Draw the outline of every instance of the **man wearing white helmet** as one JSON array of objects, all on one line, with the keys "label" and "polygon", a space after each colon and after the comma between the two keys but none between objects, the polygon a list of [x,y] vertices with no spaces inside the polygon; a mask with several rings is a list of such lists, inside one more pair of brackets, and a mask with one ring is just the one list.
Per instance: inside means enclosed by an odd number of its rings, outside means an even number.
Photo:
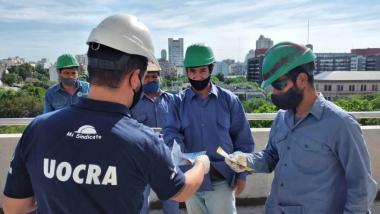
[{"label": "man wearing white helmet", "polygon": [[184,174],[173,164],[169,150],[151,129],[131,118],[130,111],[138,102],[142,91],[142,79],[146,70],[148,60],[158,64],[153,55],[153,48],[149,30],[135,17],[127,15],[116,15],[105,18],[91,33],[88,40],[89,75],[90,89],[88,98],[81,98],[78,103],[67,108],[39,116],[28,126],[18,144],[11,162],[4,193],[3,208],[6,213],[25,213],[37,208],[38,213],[139,213],[143,203],[143,191],[148,183],[161,200],[173,199],[181,202],[187,199],[197,190],[209,168],[208,156],[199,156],[191,170]]},{"label": "man wearing white helmet", "polygon": [[[147,126],[154,128],[162,128],[166,122],[166,118],[168,114],[169,105],[173,100],[173,95],[164,91],[160,90],[160,79],[161,81],[160,72],[161,68],[155,64],[148,62],[147,72],[144,77],[143,82],[143,94],[141,98],[136,107],[132,109],[132,117],[136,119],[138,122],[142,123]],[[162,206],[164,214],[179,214],[179,206],[178,202],[171,200],[162,201]],[[140,213],[143,214],[149,214],[149,196],[151,188],[147,186],[144,192],[144,200],[143,207]]]}]

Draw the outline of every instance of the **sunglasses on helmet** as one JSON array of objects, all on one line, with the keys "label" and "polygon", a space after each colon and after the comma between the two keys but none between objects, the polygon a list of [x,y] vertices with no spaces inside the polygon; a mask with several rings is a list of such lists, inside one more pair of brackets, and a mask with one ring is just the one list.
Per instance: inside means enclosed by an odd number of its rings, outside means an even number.
[{"label": "sunglasses on helmet", "polygon": [[271,83],[271,86],[277,90],[283,90],[287,85],[287,83],[290,78],[288,76],[287,78],[281,79],[279,79]]}]

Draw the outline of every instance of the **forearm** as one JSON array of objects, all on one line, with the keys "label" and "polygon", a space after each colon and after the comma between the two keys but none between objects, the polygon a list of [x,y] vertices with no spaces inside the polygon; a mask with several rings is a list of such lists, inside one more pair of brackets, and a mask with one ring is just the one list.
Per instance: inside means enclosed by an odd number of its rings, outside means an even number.
[{"label": "forearm", "polygon": [[37,207],[36,203],[35,202],[34,197],[31,197],[23,199],[17,199],[8,197],[4,195],[3,196],[3,207],[4,213],[9,214],[23,214],[28,213],[36,209]]},{"label": "forearm", "polygon": [[250,154],[247,155],[247,163],[248,167],[252,168],[255,172],[266,173],[271,173],[274,169],[277,163],[277,162],[270,154],[265,151],[263,151],[259,152]]}]

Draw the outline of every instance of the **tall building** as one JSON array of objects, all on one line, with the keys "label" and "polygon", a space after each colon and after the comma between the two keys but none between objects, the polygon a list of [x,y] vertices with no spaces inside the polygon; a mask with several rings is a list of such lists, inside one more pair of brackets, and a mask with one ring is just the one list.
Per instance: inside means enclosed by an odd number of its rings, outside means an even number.
[{"label": "tall building", "polygon": [[352,54],[348,53],[316,53],[317,58],[316,59],[316,73],[318,73],[326,71],[349,71],[351,68],[351,60]]},{"label": "tall building", "polygon": [[161,52],[161,59],[167,60],[167,53],[165,49],[162,49]]},{"label": "tall building", "polygon": [[248,81],[252,81],[257,83],[260,85],[262,82],[263,81],[262,76],[262,67],[264,56],[268,48],[261,48],[255,50],[255,56],[247,60],[247,70],[246,72]]},{"label": "tall building", "polygon": [[245,64],[240,62],[237,62],[230,65],[230,74],[233,75],[238,75],[243,76],[241,75],[246,75]]},{"label": "tall building", "polygon": [[250,81],[258,83],[260,85],[262,82],[263,81],[262,76],[262,62],[263,64],[264,55],[260,55],[252,58],[248,59],[247,64],[247,80]]},{"label": "tall building", "polygon": [[169,38],[168,41],[169,62],[169,63],[176,66],[181,66],[183,65],[184,51],[183,38],[179,38],[178,40],[172,39],[174,38]]},{"label": "tall building", "polygon": [[365,71],[366,69],[366,57],[364,56],[352,56],[350,60],[350,70],[353,71]]},{"label": "tall building", "polygon": [[230,73],[230,69],[229,64],[228,65],[225,61],[219,62],[221,61],[217,61],[215,64],[214,71],[213,69],[213,74],[216,74],[221,73],[225,76],[226,76]]},{"label": "tall building", "polygon": [[273,46],[273,42],[270,38],[266,38],[262,35],[261,34],[258,40],[256,40],[256,49],[260,49],[264,48],[268,49],[272,47]]},{"label": "tall building", "polygon": [[380,48],[367,48],[365,49],[351,49],[351,54],[356,55],[367,56],[380,55]]}]

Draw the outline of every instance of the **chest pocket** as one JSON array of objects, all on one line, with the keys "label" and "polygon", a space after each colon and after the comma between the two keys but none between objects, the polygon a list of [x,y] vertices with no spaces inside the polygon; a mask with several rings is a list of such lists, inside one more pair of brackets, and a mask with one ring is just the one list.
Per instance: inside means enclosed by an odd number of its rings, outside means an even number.
[{"label": "chest pocket", "polygon": [[140,113],[140,114],[133,115],[133,116],[139,123],[143,123],[147,120],[147,116],[144,114]]},{"label": "chest pocket", "polygon": [[52,107],[53,105],[54,110],[56,110],[64,108],[67,104],[66,105],[66,100],[62,99],[62,100],[55,99],[57,100],[54,100],[52,103]]},{"label": "chest pocket", "polygon": [[229,119],[228,115],[221,115],[217,117],[217,123],[219,127],[224,129],[228,131],[230,128],[230,117]]},{"label": "chest pocket", "polygon": [[325,170],[329,166],[335,162],[335,157],[333,152],[328,145],[323,142],[318,141],[314,139],[311,139],[307,137],[299,137],[294,141],[296,145],[293,145],[294,152],[292,155],[293,161],[294,159],[295,164],[303,170],[310,172],[319,172]]}]

